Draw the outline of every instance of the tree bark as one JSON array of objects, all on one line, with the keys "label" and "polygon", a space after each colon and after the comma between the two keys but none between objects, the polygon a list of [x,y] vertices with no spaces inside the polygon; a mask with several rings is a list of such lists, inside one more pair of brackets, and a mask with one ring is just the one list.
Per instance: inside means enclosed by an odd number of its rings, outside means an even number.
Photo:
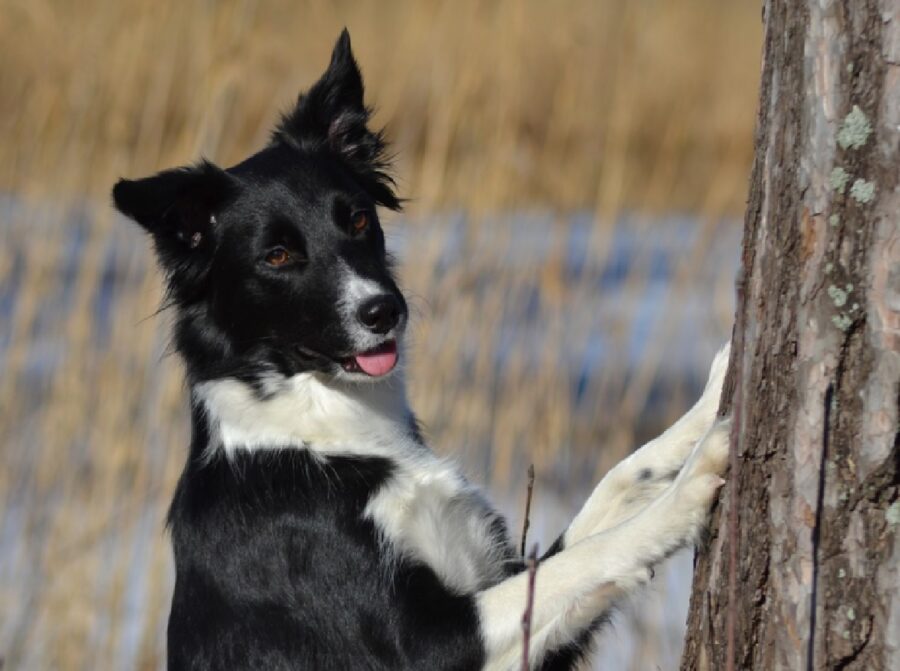
[{"label": "tree bark", "polygon": [[709,541],[698,553],[682,669],[900,669],[900,458],[898,454],[898,406],[900,402],[900,2],[896,0],[767,0],[763,9],[765,31],[755,159],[746,214],[732,354],[721,410],[734,416],[731,468],[712,522]]}]

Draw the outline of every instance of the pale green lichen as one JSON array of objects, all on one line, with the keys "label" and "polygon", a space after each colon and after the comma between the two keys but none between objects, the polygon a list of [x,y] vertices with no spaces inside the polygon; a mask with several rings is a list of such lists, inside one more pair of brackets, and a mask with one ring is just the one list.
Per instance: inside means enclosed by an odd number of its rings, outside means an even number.
[{"label": "pale green lichen", "polygon": [[841,567],[838,571],[838,578],[842,579],[846,577],[846,571],[842,568]]},{"label": "pale green lichen", "polygon": [[846,286],[846,290],[848,293],[853,291],[854,287],[855,286],[851,283],[848,283]]},{"label": "pale green lichen", "polygon": [[838,166],[833,169],[830,175],[830,182],[831,188],[841,194],[843,194],[846,188],[847,183],[849,182],[850,176],[842,167]]},{"label": "pale green lichen", "polygon": [[825,273],[828,274],[832,272],[833,268],[833,263],[829,262],[827,262],[825,268]]},{"label": "pale green lichen", "polygon": [[831,298],[835,306],[840,308],[846,304],[848,295],[845,291],[834,285],[830,285],[827,289],[828,296]]},{"label": "pale green lichen", "polygon": [[[831,318],[832,323],[840,330],[846,332],[851,327],[852,321],[848,316],[844,314],[839,314],[841,315],[836,315]],[[846,494],[842,494],[842,501],[846,500]]]},{"label": "pale green lichen", "polygon": [[842,638],[846,640],[847,640],[850,638],[851,634],[849,630],[846,630],[842,632]]},{"label": "pale green lichen", "polygon": [[836,213],[831,215],[830,214],[829,220],[828,218],[829,224],[833,227],[837,227],[840,223],[840,216]]},{"label": "pale green lichen", "polygon": [[875,185],[861,178],[859,178],[851,185],[850,194],[857,202],[864,204],[871,202],[873,200],[875,192]]},{"label": "pale green lichen", "polygon": [[847,611],[847,619],[853,622],[856,618],[856,616],[854,608],[850,607]]},{"label": "pale green lichen", "polygon": [[850,312],[854,312],[859,309],[859,304],[857,303],[853,303],[850,308]]},{"label": "pale green lichen", "polygon": [[888,523],[892,525],[900,524],[900,500],[893,503],[885,512],[885,518]]},{"label": "pale green lichen", "polygon": [[868,138],[872,131],[869,121],[858,105],[854,105],[852,109],[845,118],[837,135],[837,140],[840,146],[844,149],[858,149],[865,145]]}]

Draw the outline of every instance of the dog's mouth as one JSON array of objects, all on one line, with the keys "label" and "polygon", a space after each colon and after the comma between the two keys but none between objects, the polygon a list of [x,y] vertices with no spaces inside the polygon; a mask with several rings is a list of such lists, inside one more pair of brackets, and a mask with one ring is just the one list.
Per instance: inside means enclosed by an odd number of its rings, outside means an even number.
[{"label": "dog's mouth", "polygon": [[334,357],[302,345],[295,346],[295,351],[304,362],[337,363],[345,372],[365,375],[374,378],[386,376],[395,368],[399,358],[399,354],[396,340],[391,339],[374,348],[346,357]]},{"label": "dog's mouth", "polygon": [[345,371],[352,373],[362,373],[372,377],[382,377],[391,372],[396,366],[399,356],[396,340],[390,340],[379,346],[340,360],[340,364]]}]

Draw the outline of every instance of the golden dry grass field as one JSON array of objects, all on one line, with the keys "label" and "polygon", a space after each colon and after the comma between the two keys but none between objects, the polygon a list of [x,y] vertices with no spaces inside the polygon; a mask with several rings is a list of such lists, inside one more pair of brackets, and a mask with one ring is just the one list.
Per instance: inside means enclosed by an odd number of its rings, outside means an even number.
[{"label": "golden dry grass field", "polygon": [[[0,458],[0,668],[7,669],[157,669],[164,665],[164,629],[173,572],[162,520],[187,444],[185,395],[176,358],[166,355],[168,315],[154,315],[162,293],[148,242],[108,207],[109,189],[118,176],[137,176],[204,156],[228,166],[264,143],[272,123],[323,69],[340,28],[348,25],[377,117],[394,143],[396,172],[408,213],[386,221],[414,313],[408,369],[412,401],[439,452],[458,454],[475,480],[491,482],[515,529],[520,522],[521,475],[532,461],[538,472],[537,508],[570,514],[591,483],[643,437],[687,407],[716,345],[731,331],[732,281],[752,150],[760,44],[759,6],[745,0],[468,0],[420,2],[93,0],[0,0]],[[634,653],[625,669],[673,668],[679,628],[639,613],[626,624]],[[546,512],[534,535],[551,541],[562,522]]]},{"label": "golden dry grass field", "polygon": [[3,62],[0,68],[0,186],[36,194],[85,193],[104,198],[113,176],[142,173],[194,159],[200,153],[228,165],[264,141],[274,119],[322,70],[341,26],[349,26],[379,123],[386,124],[395,142],[402,190],[413,198],[414,209],[464,205],[469,208],[517,208],[536,205],[572,208],[741,211],[751,153],[750,134],[755,113],[760,34],[759,7],[743,0],[462,0],[439,2],[302,2],[278,1],[180,2],[168,0],[3,0],[0,23]]}]

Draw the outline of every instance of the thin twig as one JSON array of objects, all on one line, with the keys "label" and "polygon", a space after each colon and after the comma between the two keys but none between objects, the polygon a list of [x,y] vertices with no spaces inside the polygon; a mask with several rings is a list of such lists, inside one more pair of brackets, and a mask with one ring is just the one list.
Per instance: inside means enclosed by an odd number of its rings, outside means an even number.
[{"label": "thin twig", "polygon": [[[522,671],[529,671],[529,653],[534,599],[534,595],[536,574],[539,562],[538,557],[538,544],[536,543],[526,561],[528,575],[526,608],[523,614],[521,625],[523,633],[523,642]],[[533,468],[531,470],[533,480]]]},{"label": "thin twig", "polygon": [[522,534],[520,551],[523,558],[525,557],[526,540],[530,524],[530,510],[532,498],[534,481],[535,477],[534,465],[532,463],[528,469],[528,480],[523,530]]}]

